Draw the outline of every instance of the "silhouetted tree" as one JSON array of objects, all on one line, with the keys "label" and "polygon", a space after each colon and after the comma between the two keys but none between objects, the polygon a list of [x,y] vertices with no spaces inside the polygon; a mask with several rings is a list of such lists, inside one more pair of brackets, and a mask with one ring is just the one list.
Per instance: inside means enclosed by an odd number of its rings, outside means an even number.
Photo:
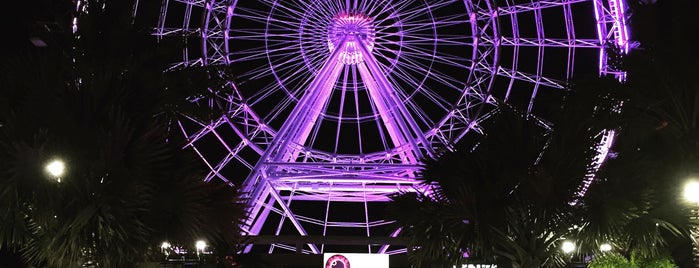
[{"label": "silhouetted tree", "polygon": [[[187,103],[184,98],[174,100],[189,91],[192,84],[172,84],[163,72],[163,60],[157,55],[153,38],[133,27],[129,14],[129,4],[109,2],[104,6],[91,4],[86,12],[79,15],[79,31],[73,36],[70,30],[58,34],[64,36],[48,46],[16,55],[2,65],[0,106],[0,250],[21,253],[26,262],[39,266],[60,267],[75,267],[89,262],[102,267],[129,267],[159,253],[161,242],[165,240],[188,245],[197,239],[205,239],[223,251],[230,249],[240,232],[239,225],[245,215],[244,207],[235,188],[223,185],[201,183],[204,169],[191,151],[182,151],[185,141],[178,133],[170,131],[172,120]],[[66,162],[67,169],[60,182],[45,174],[44,165],[54,158],[59,158]]]}]

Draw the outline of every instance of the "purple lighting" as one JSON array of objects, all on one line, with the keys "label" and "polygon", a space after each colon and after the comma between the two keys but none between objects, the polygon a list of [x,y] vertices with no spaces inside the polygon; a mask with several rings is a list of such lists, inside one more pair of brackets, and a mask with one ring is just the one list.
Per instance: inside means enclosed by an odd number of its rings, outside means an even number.
[{"label": "purple lighting", "polygon": [[[387,227],[392,223],[380,214],[390,195],[400,191],[430,191],[432,186],[421,185],[419,179],[420,159],[451,148],[465,136],[488,133],[480,124],[496,112],[498,100],[505,101],[536,115],[539,106],[556,105],[542,101],[564,92],[566,83],[576,71],[593,72],[597,70],[592,55],[605,49],[613,39],[615,46],[628,47],[628,35],[623,17],[624,3],[620,0],[514,1],[476,0],[365,0],[300,0],[294,1],[260,0],[233,1],[223,0],[164,0],[155,34],[159,40],[173,38],[184,44],[172,69],[206,65],[228,65],[236,73],[235,81],[226,81],[227,88],[210,97],[191,98],[200,105],[224,111],[223,117],[205,120],[185,116],[178,124],[188,140],[187,147],[195,151],[210,170],[203,181],[219,180],[241,186],[249,199],[249,217],[244,227],[247,235],[314,235],[397,236],[401,231]],[[369,253],[402,253],[406,249],[389,245],[366,245]],[[319,253],[327,251],[328,245],[306,244],[303,253]],[[267,251],[296,250],[296,245],[269,244]],[[599,72],[611,73],[615,70],[607,65],[607,54],[601,54]],[[550,16],[560,16],[552,23],[543,19]],[[590,26],[573,23],[595,20]],[[575,64],[582,60],[592,64]]]},{"label": "purple lighting", "polygon": [[[608,130],[603,132],[598,135],[601,139],[596,148],[597,154],[593,160],[592,166],[592,170],[585,178],[577,194],[580,197],[584,196],[594,180],[596,172],[600,169],[602,165],[607,159],[609,155],[616,136],[616,131],[612,130]],[[573,202],[577,204],[577,201]]]},{"label": "purple lighting", "polygon": [[371,19],[361,14],[340,14],[334,18],[329,27],[328,32],[328,45],[331,52],[338,47],[339,43],[343,38],[347,37],[348,39],[344,47],[340,48],[342,50],[339,61],[346,65],[355,64],[363,61],[362,53],[359,50],[358,45],[364,44],[369,52],[373,49],[374,43],[374,38],[375,30]]},{"label": "purple lighting", "polygon": [[[629,32],[626,22],[626,7],[625,0],[593,0],[595,18],[597,23],[596,27],[599,40],[601,43],[606,45],[610,44],[618,49],[623,54],[627,54],[631,46]],[[606,47],[601,47],[599,51],[599,71],[600,75],[613,75],[620,81],[624,81],[627,73],[617,67],[608,63],[609,55],[606,50]]]}]

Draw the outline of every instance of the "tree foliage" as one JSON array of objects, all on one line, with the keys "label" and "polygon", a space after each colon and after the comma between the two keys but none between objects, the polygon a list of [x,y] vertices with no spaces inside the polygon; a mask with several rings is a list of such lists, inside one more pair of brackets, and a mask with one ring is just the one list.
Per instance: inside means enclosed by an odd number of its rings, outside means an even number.
[{"label": "tree foliage", "polygon": [[639,258],[639,254],[633,252],[630,258],[625,257],[619,253],[611,252],[613,253],[605,253],[596,255],[588,264],[588,268],[675,268],[677,267],[670,256],[666,255],[659,256],[652,258]]},{"label": "tree foliage", "polygon": [[[553,126],[551,131],[537,130],[534,118],[502,109],[492,122],[482,127],[486,133],[476,144],[464,143],[434,159],[427,159],[422,177],[426,183],[436,187],[433,193],[404,193],[394,197],[392,213],[411,241],[412,258],[416,263],[436,260],[451,263],[462,261],[462,253],[489,261],[506,260],[516,267],[546,267],[562,265],[568,256],[561,256],[559,245],[563,238],[577,240],[578,254],[599,254],[599,244],[611,243],[616,252],[627,258],[655,259],[669,250],[682,267],[694,266],[688,257],[691,207],[679,198],[684,182],[697,174],[699,159],[699,90],[693,78],[699,69],[696,59],[697,36],[685,34],[698,23],[687,13],[696,9],[696,1],[660,1],[655,5],[642,5],[632,1],[632,31],[642,46],[623,59],[623,69],[628,71],[628,82],[621,84],[609,78],[579,77],[572,82],[561,109],[549,119]],[[601,167],[596,171],[591,165],[600,133],[605,130],[616,131],[615,144]],[[595,178],[583,197],[576,195],[587,175],[594,171]],[[415,209],[422,213],[407,214]]]},{"label": "tree foliage", "polygon": [[[204,170],[191,151],[183,151],[184,141],[177,132],[172,132],[172,117],[162,116],[164,110],[173,111],[173,105],[185,103],[184,98],[173,104],[168,94],[174,94],[186,85],[167,84],[158,56],[148,49],[155,47],[147,41],[150,37],[133,29],[126,13],[128,5],[110,4],[104,10],[92,5],[88,13],[80,17],[79,39],[57,38],[49,47],[18,54],[2,65],[0,101],[0,250],[20,252],[26,261],[37,266],[60,267],[76,267],[91,261],[102,267],[131,267],[159,250],[160,243],[164,240],[189,244],[198,239],[204,239],[224,250],[238,237],[240,220],[245,216],[242,203],[235,189],[227,185],[205,184],[201,182]],[[58,181],[44,172],[44,166],[52,159],[62,159],[66,164],[66,173]]]},{"label": "tree foliage", "polygon": [[[492,262],[505,259],[517,267],[551,267],[561,265],[566,257],[559,250],[561,240],[572,233],[571,229],[577,221],[576,206],[572,210],[570,204],[575,202],[582,178],[590,172],[592,159],[595,154],[593,138],[597,131],[584,121],[556,121],[556,131],[550,131],[535,118],[520,113],[502,103],[498,114],[482,127],[488,131],[476,145],[459,144],[454,151],[445,152],[437,159],[427,159],[422,175],[425,183],[437,185],[431,193],[406,193],[395,196],[392,211],[411,239],[412,255],[416,261],[428,261],[443,260],[449,263],[459,263],[463,252],[468,252],[469,256]],[[576,108],[561,111],[560,119],[576,114],[580,106],[570,106]],[[409,207],[417,208],[426,214],[404,214]]]}]

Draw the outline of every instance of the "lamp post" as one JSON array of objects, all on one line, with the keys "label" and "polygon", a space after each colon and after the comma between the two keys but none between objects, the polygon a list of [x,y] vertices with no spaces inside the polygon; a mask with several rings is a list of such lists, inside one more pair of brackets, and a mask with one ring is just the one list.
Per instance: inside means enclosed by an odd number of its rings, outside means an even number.
[{"label": "lamp post", "polygon": [[169,242],[166,241],[161,244],[161,251],[164,255],[165,257],[166,262],[169,256],[171,245]]},{"label": "lamp post", "polygon": [[698,213],[697,209],[699,206],[699,182],[695,179],[691,179],[685,183],[683,191],[683,196],[686,201],[690,204],[690,233],[692,240],[692,250],[694,262],[695,264],[699,264],[699,249],[697,246],[697,239],[699,238],[697,230],[697,223],[698,219],[697,214]]},{"label": "lamp post", "polygon": [[59,183],[61,182],[61,178],[64,174],[66,169],[65,164],[62,160],[58,159],[55,159],[46,164],[45,169],[45,170],[49,176],[53,178]]},{"label": "lamp post", "polygon": [[574,242],[570,240],[564,240],[561,245],[561,249],[564,254],[568,262],[569,263],[565,266],[567,267],[572,267],[573,252],[576,250],[576,246]]},{"label": "lamp post", "polygon": [[575,249],[575,243],[569,240],[565,240],[562,244],[561,248],[563,252],[567,254],[571,254]]},{"label": "lamp post", "polygon": [[197,253],[197,258],[201,260],[201,258],[200,254],[203,254],[205,249],[207,245],[205,241],[201,240],[200,240],[196,242],[195,245]]},{"label": "lamp post", "polygon": [[699,181],[695,180],[690,180],[685,184],[684,188],[683,195],[686,201],[690,202],[696,205],[699,205]]}]

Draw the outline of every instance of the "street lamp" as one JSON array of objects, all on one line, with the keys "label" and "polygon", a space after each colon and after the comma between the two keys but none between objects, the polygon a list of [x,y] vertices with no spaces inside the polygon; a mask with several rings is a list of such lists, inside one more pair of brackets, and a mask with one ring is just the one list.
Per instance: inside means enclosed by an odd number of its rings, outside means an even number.
[{"label": "street lamp", "polygon": [[561,248],[563,252],[567,254],[572,253],[575,249],[575,243],[571,241],[567,240],[563,242]]},{"label": "street lamp", "polygon": [[685,199],[686,200],[695,204],[699,204],[699,182],[695,180],[691,180],[685,184],[683,195]]},{"label": "street lamp", "polygon": [[683,193],[683,197],[687,202],[691,203],[692,207],[690,207],[690,234],[693,240],[692,245],[692,250],[694,255],[699,254],[699,248],[696,242],[699,237],[697,237],[698,232],[696,224],[697,222],[697,206],[699,206],[699,183],[696,179],[692,179],[685,183]]},{"label": "street lamp", "polygon": [[197,241],[196,241],[195,245],[197,252],[197,257],[201,258],[200,257],[200,254],[204,253],[204,249],[205,249],[207,245],[205,241],[201,240]]},{"label": "street lamp", "polygon": [[52,177],[57,180],[57,182],[61,183],[61,176],[64,175],[65,171],[65,164],[62,160],[58,159],[57,159],[50,161],[45,167],[45,171]]},{"label": "street lamp", "polygon": [[170,252],[169,251],[170,247],[171,249],[171,244],[168,242],[166,241],[161,244],[161,251],[165,256],[165,260],[167,260]]},{"label": "street lamp", "polygon": [[573,257],[573,252],[575,251],[576,247],[575,243],[572,241],[568,240],[564,240],[561,245],[561,249],[565,255],[564,254],[564,259],[565,257],[567,263],[565,267],[572,267]]}]

